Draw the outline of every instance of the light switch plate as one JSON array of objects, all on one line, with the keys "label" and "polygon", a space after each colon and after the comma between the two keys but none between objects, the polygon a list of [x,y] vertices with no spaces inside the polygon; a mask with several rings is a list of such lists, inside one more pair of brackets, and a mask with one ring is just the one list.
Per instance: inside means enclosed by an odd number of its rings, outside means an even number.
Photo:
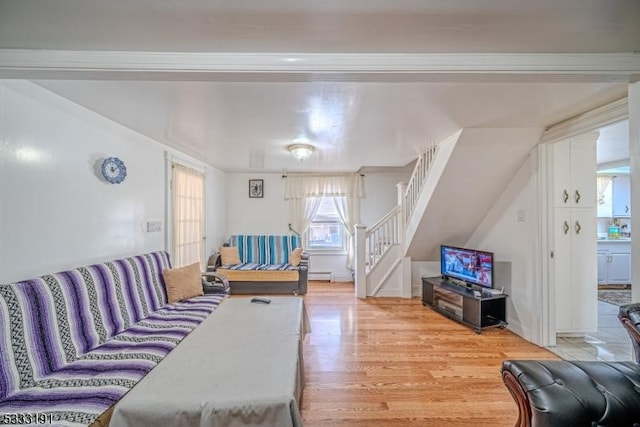
[{"label": "light switch plate", "polygon": [[147,221],[147,228],[146,226],[147,232],[160,232],[162,224],[161,221]]}]

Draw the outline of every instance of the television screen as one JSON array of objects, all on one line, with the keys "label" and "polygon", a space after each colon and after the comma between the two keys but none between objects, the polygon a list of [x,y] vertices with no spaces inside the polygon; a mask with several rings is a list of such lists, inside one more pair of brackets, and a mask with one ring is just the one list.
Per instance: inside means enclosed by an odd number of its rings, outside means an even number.
[{"label": "television screen", "polygon": [[463,281],[469,284],[476,285],[488,288],[493,288],[493,253],[463,248],[441,245],[441,275]]}]

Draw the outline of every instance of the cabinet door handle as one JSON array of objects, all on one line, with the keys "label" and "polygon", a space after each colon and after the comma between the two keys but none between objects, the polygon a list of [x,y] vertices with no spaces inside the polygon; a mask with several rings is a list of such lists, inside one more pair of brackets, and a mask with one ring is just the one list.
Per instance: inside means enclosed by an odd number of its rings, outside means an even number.
[{"label": "cabinet door handle", "polygon": [[575,223],[575,230],[576,234],[579,234],[581,230],[581,226],[577,220]]},{"label": "cabinet door handle", "polygon": [[569,225],[567,221],[564,221],[563,230],[564,230],[564,234],[567,234],[569,230]]},{"label": "cabinet door handle", "polygon": [[580,202],[579,201],[581,197],[581,196],[578,190],[576,190],[575,193],[575,200],[576,204]]},{"label": "cabinet door handle", "polygon": [[625,207],[625,213],[629,213],[629,207],[627,204]]},{"label": "cabinet door handle", "polygon": [[567,203],[569,196],[569,195],[566,189],[564,190],[563,191],[563,200],[565,204]]}]

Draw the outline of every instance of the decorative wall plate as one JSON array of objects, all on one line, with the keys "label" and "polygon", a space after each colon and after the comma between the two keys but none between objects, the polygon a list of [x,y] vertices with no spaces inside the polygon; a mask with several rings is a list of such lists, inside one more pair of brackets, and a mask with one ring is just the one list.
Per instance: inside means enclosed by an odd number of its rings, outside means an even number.
[{"label": "decorative wall plate", "polygon": [[124,181],[127,173],[126,171],[126,167],[120,159],[116,157],[109,157],[104,160],[101,168],[104,179],[108,182],[112,184],[118,184]]}]

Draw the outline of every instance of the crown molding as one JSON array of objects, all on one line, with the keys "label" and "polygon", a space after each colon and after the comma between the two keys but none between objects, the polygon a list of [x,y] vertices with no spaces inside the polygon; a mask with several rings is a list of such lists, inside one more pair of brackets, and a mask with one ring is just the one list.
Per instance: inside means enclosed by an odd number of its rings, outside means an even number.
[{"label": "crown molding", "polygon": [[626,119],[628,116],[628,98],[626,97],[610,103],[550,126],[544,133],[541,139],[541,143],[551,143],[596,130],[604,126]]},{"label": "crown molding", "polygon": [[573,76],[593,75],[604,81],[619,80],[630,81],[640,78],[640,53],[562,54],[477,54],[377,54],[361,53],[357,54],[309,53],[225,53],[177,52],[89,51],[8,49],[0,49],[0,77],[19,78],[28,78],[30,72],[45,79],[48,74],[56,78],[75,75],[117,78],[138,73],[163,79],[188,78],[192,74],[240,73],[283,73],[340,74],[365,73],[480,74],[566,75]]}]

